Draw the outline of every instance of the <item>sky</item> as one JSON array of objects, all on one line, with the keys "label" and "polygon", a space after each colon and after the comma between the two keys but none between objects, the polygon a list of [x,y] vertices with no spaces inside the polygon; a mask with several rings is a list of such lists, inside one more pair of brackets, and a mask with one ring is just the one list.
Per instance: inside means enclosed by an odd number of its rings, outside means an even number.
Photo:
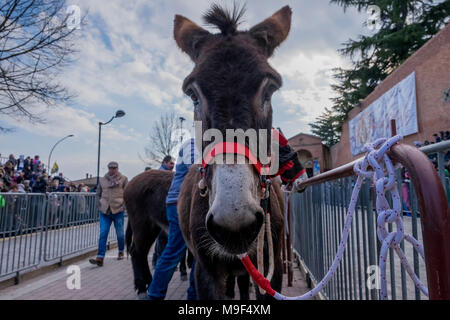
[{"label": "sky", "polygon": [[[73,63],[61,72],[60,81],[76,96],[70,104],[56,106],[51,109],[39,106],[33,111],[45,116],[45,123],[36,124],[0,118],[0,125],[14,128],[13,132],[0,135],[0,152],[3,157],[10,154],[30,156],[39,155],[46,164],[52,146],[60,139],[70,134],[75,136],[65,140],[56,147],[51,157],[51,165],[56,161],[62,173],[71,180],[84,178],[88,174],[97,175],[98,122],[107,122],[119,108],[127,113],[124,117],[115,119],[102,129],[100,176],[105,175],[108,161],[117,161],[121,172],[130,179],[145,169],[145,148],[148,144],[152,127],[162,114],[172,112],[187,119],[185,126],[192,127],[193,109],[190,99],[184,96],[181,90],[182,80],[192,71],[193,63],[177,46],[173,38],[173,21],[175,14],[183,15],[211,32],[218,32],[203,25],[201,17],[214,1],[206,0],[69,0],[67,5],[77,5],[82,15],[86,15],[86,24],[79,28],[76,46],[78,52]],[[349,67],[349,58],[340,56],[337,51],[346,41],[371,32],[364,25],[368,15],[350,8],[345,11],[327,0],[305,0],[287,1],[265,0],[246,0],[246,15],[240,29],[245,30],[262,21],[285,5],[289,5],[293,11],[290,35],[268,61],[283,77],[283,87],[275,93],[272,100],[273,114],[273,127],[281,127],[287,138],[302,132],[311,133],[309,125],[325,108],[331,106],[330,98],[334,96],[330,86],[334,81],[332,75],[332,68]],[[233,1],[215,1],[229,7]]]}]

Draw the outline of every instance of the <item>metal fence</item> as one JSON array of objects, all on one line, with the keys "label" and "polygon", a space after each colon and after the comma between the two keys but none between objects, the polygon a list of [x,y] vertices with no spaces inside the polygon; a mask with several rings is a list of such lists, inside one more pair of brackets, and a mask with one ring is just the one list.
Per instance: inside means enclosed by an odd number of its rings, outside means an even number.
[{"label": "metal fence", "polygon": [[437,170],[439,176],[446,191],[446,195],[449,206],[450,206],[450,177],[446,176],[445,171],[445,164],[450,161],[448,153],[450,152],[450,140],[446,140],[439,143],[434,144],[426,146],[420,148],[420,150],[426,154],[434,164]]},{"label": "metal fence", "polygon": [[[322,174],[323,178],[319,177],[302,194],[295,194],[290,197],[290,236],[293,248],[307,270],[308,275],[314,283],[318,283],[325,275],[330,267],[335,256],[340,242],[345,218],[356,177],[351,175],[351,165],[335,174]],[[337,272],[322,292],[326,299],[370,300],[379,298],[379,291],[375,281],[379,263],[380,244],[377,238],[377,214],[375,208],[375,192],[370,180],[366,180],[362,186],[345,251]],[[392,249],[390,249],[387,264],[387,283],[389,296],[393,299],[428,299],[415,286]],[[403,220],[405,232],[422,242],[421,212],[418,197],[412,183],[401,178],[400,169],[397,169],[397,184],[403,205]],[[427,285],[427,265],[411,246],[402,242],[401,247],[404,251],[410,264],[423,283]],[[439,175],[445,187],[449,187],[448,180]],[[449,216],[448,207],[442,209],[443,215]],[[435,244],[447,248],[450,244]],[[388,231],[392,231],[392,225],[388,225]],[[426,202],[434,199],[425,199]]]},{"label": "metal fence", "polygon": [[[348,177],[312,186],[303,193],[291,196],[291,239],[293,247],[300,255],[313,281],[317,283],[324,277],[332,263],[338,248],[351,195],[356,179],[352,177]],[[366,181],[362,186],[346,248],[339,268],[323,293],[328,299],[378,299],[378,291],[376,287],[368,288],[367,283],[370,276],[375,274],[381,247],[377,239],[376,228],[377,215],[374,203],[374,191],[372,185]],[[416,288],[391,248],[387,267],[388,292],[392,299],[423,299],[423,294]],[[417,240],[422,241],[419,213],[417,209],[417,197],[411,196],[411,216],[403,216],[405,233],[412,234]],[[401,246],[418,276],[426,284],[425,264],[414,249],[402,242]],[[393,231],[391,225],[389,231]]]},{"label": "metal fence", "polygon": [[[99,215],[96,195],[92,193],[51,193],[47,196],[43,194],[0,193],[0,277],[37,266],[41,263],[48,262],[65,257],[77,254],[97,247],[99,235]],[[108,244],[116,242],[116,234],[114,228],[111,228],[108,238]]]},{"label": "metal fence", "polygon": [[42,194],[10,194],[0,193],[0,275],[4,275],[16,272],[39,264],[41,257],[41,243],[42,239],[41,234],[42,222],[45,211],[46,197]]}]

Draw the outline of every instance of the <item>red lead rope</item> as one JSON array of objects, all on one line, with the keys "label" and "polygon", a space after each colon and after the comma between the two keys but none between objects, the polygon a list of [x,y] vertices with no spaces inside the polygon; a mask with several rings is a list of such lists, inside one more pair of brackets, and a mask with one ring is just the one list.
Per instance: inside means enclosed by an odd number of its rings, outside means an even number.
[{"label": "red lead rope", "polygon": [[246,269],[254,281],[264,290],[270,295],[273,296],[275,295],[275,290],[273,290],[269,281],[263,276],[261,274],[255,267],[246,253],[243,257],[240,257],[240,259]]}]

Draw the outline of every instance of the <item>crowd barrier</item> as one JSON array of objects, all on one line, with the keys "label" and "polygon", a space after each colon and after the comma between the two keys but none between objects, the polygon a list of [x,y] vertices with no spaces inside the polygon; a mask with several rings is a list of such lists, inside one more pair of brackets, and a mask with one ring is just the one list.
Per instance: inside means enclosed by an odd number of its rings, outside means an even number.
[{"label": "crowd barrier", "polygon": [[[51,193],[47,195],[43,194],[0,193],[0,277],[19,272],[37,266],[42,263],[58,260],[62,261],[64,257],[75,255],[97,247],[99,236],[99,216],[97,196],[93,193]],[[115,230],[111,228],[108,238],[108,245],[117,241]]]},{"label": "crowd barrier", "polygon": [[[450,231],[450,220],[448,192],[449,182],[443,173],[442,156],[450,147],[448,141],[421,151],[411,146],[400,144],[394,146],[389,153],[390,158],[397,162],[397,187],[404,203],[403,212],[403,221],[406,233],[410,234],[424,244],[425,254],[425,263],[411,246],[402,242],[401,246],[415,272],[429,289],[430,299],[450,299]],[[350,198],[356,178],[353,174],[354,162],[316,176],[303,183],[307,188],[304,193],[291,195],[289,199],[289,222],[288,231],[294,252],[307,272],[308,280],[315,284],[326,274],[337,251]],[[329,299],[349,299],[372,300],[379,299],[379,284],[377,280],[380,250],[381,246],[377,238],[377,213],[375,209],[375,199],[374,188],[370,180],[366,180],[361,189],[349,238],[340,266],[330,282],[322,292],[323,297]],[[422,299],[427,298],[416,288],[395,254],[390,250],[387,265],[388,294],[391,299]],[[410,184],[401,177],[400,166],[405,166],[411,178]],[[438,161],[438,172],[424,151],[428,154],[437,153]],[[408,202],[404,198],[405,194],[409,197]],[[389,231],[393,231],[390,224]]]}]

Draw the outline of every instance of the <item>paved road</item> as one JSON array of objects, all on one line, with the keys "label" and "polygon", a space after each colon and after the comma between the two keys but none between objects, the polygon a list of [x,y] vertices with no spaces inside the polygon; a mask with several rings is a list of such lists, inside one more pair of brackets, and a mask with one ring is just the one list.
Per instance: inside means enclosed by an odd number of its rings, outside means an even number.
[{"label": "paved road", "polygon": [[[24,282],[17,285],[0,290],[0,300],[136,300],[136,295],[133,287],[133,276],[131,263],[131,259],[117,260],[117,248],[107,252],[105,262],[103,267],[99,267],[90,265],[87,258],[74,264],[80,268],[80,280],[81,288],[71,290],[67,288],[67,283],[71,274],[66,273],[70,266],[65,266],[54,271]],[[166,299],[171,300],[185,300],[189,281],[181,281],[178,270],[170,282]],[[293,287],[287,287],[287,275],[284,276],[284,286],[283,293],[290,296],[295,296],[307,292],[305,277],[296,266],[294,270],[294,276]],[[251,298],[254,299],[254,291],[252,287],[251,292]],[[152,250],[149,256],[149,262],[151,266]],[[239,297],[238,291],[236,287],[236,297]]]}]

